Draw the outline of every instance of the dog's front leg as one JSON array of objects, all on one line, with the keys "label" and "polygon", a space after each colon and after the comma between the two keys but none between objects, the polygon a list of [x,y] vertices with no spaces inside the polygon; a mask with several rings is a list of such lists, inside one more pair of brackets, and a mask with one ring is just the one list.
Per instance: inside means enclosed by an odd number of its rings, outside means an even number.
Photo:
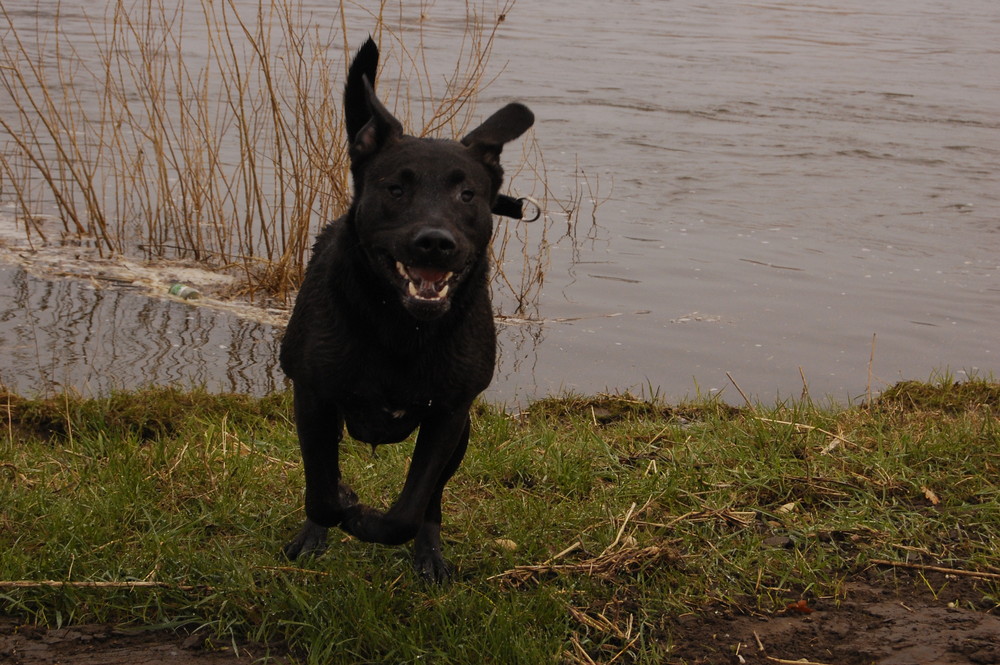
[{"label": "dog's front leg", "polygon": [[416,537],[415,550],[415,566],[421,575],[439,581],[448,577],[450,569],[440,553],[441,494],[445,484],[458,467],[464,455],[469,435],[468,408],[449,412],[441,412],[428,416],[422,421],[409,470],[401,493],[390,509],[384,513],[363,504],[357,504],[346,511],[341,528],[361,540],[393,545],[403,543]]},{"label": "dog's front leg", "polygon": [[298,534],[283,548],[287,558],[294,559],[301,555],[315,554],[325,550],[328,528],[339,524],[344,516],[344,511],[357,503],[357,497],[351,489],[340,481],[339,457],[339,444],[343,435],[343,418],[335,406],[319,398],[313,389],[297,384],[293,385],[295,418],[305,474],[305,511],[307,517]]},{"label": "dog's front leg", "polygon": [[442,556],[440,534],[442,518],[441,504],[443,489],[459,466],[466,452],[470,431],[470,424],[467,416],[465,427],[451,458],[438,481],[436,489],[427,506],[423,522],[415,538],[414,547],[414,566],[419,575],[427,580],[440,583],[450,578],[453,572],[453,566]]}]

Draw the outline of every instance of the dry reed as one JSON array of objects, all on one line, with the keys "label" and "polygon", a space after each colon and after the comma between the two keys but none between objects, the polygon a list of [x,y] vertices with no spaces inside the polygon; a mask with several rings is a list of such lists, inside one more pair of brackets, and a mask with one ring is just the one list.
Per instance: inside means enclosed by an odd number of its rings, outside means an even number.
[{"label": "dry reed", "polygon": [[[339,102],[343,73],[350,55],[347,10],[371,19],[366,25],[382,44],[387,64],[399,76],[381,84],[381,96],[393,100],[403,123],[418,135],[461,136],[474,117],[476,97],[487,83],[487,65],[497,31],[514,3],[504,0],[490,12],[466,3],[466,27],[452,72],[442,80],[426,61],[424,19],[434,8],[421,4],[419,21],[408,24],[402,6],[383,0],[373,9],[340,3],[338,25],[318,26],[294,4],[265,0],[258,3],[199,0],[171,3],[160,0],[111,0],[103,17],[65,14],[60,5],[52,17],[13,15],[0,4],[0,142],[0,195],[14,203],[29,242],[90,241],[101,255],[141,256],[147,260],[186,259],[241,273],[244,294],[288,295],[299,285],[313,236],[323,224],[345,211],[351,194]],[[511,293],[516,312],[523,313],[540,291],[548,258],[548,218],[530,228],[501,223],[497,226],[495,287]],[[544,170],[536,143],[529,143],[520,171],[536,175]],[[49,209],[61,223],[55,229],[40,222]],[[521,246],[518,261],[508,249],[510,243]]]}]

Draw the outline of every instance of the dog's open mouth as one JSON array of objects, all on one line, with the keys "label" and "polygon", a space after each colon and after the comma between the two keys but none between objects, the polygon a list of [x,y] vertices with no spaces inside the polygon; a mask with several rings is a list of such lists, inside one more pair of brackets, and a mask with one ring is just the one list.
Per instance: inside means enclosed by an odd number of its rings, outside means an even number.
[{"label": "dog's open mouth", "polygon": [[454,272],[433,268],[407,266],[396,260],[396,270],[404,280],[407,295],[418,300],[428,302],[438,302],[446,299],[451,286],[457,277]]}]

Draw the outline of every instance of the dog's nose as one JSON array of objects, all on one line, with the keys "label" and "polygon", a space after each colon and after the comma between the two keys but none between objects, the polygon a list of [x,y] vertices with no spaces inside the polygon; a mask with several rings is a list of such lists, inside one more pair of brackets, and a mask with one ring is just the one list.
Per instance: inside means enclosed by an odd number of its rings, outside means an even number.
[{"label": "dog's nose", "polygon": [[452,233],[445,229],[437,228],[425,228],[418,232],[413,240],[413,248],[418,256],[425,259],[442,258],[446,257],[455,251],[457,244]]}]

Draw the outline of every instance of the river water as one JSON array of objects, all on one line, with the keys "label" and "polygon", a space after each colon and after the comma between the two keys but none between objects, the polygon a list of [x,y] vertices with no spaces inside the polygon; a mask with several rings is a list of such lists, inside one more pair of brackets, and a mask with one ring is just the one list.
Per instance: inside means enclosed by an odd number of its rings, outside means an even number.
[{"label": "river water", "polygon": [[[902,379],[926,379],[936,372],[989,374],[1000,367],[1000,9],[994,1],[833,0],[712,3],[693,0],[548,0],[516,4],[501,25],[489,66],[499,76],[478,99],[483,114],[513,98],[527,103],[536,114],[535,132],[550,189],[568,200],[584,192],[578,233],[555,243],[537,315],[545,322],[502,326],[502,361],[487,398],[508,404],[550,393],[626,390],[674,399],[720,391],[728,401],[741,401],[734,382],[747,394],[767,400],[800,395],[804,379],[812,396],[849,400]],[[45,281],[11,266],[0,275],[0,380],[22,392],[39,392],[56,383],[89,393],[153,382],[205,383],[210,389],[265,392],[283,384],[273,358],[280,329],[166,300],[149,300],[127,290],[96,290],[73,280]],[[423,32],[429,65],[448,73],[465,28],[464,10],[453,15],[439,3],[424,6]],[[370,29],[361,10],[349,8],[350,41],[360,43]],[[304,2],[316,23],[339,24],[335,8]],[[36,3],[3,1],[5,9]],[[557,208],[547,210],[559,228]]]}]

